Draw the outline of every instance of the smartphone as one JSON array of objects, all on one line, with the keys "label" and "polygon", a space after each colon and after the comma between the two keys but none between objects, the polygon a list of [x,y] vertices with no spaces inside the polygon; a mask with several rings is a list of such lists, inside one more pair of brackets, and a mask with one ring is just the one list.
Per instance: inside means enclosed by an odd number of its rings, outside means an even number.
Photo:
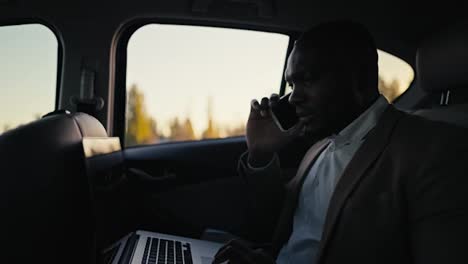
[{"label": "smartphone", "polygon": [[285,131],[293,127],[299,120],[298,116],[296,114],[296,110],[294,106],[289,103],[289,98],[291,94],[292,93],[288,93],[280,98],[278,104],[273,108],[272,109],[273,117],[275,121],[282,130]]}]

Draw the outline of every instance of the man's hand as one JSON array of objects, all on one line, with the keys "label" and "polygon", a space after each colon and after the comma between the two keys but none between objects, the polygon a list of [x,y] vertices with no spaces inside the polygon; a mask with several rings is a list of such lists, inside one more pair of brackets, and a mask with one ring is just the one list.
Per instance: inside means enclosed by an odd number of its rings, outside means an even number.
[{"label": "man's hand", "polygon": [[253,165],[263,165],[273,158],[273,154],[290,142],[302,132],[303,124],[299,123],[293,127],[286,131],[282,131],[273,118],[271,108],[275,107],[279,100],[279,96],[273,93],[269,99],[265,97],[261,100],[261,103],[254,99],[251,103],[251,112],[247,124],[246,133],[247,143],[249,150],[249,162]]},{"label": "man's hand", "polygon": [[233,264],[274,264],[276,263],[274,259],[259,249],[254,249],[248,246],[246,242],[238,239],[230,241],[219,250],[214,259],[213,264],[220,264],[225,262]]}]

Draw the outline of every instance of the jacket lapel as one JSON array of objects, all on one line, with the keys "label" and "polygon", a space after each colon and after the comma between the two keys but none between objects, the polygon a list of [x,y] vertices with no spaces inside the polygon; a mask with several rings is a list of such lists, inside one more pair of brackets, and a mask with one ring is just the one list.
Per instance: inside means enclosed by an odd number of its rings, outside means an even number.
[{"label": "jacket lapel", "polygon": [[392,131],[398,121],[404,114],[390,105],[385,111],[380,120],[376,126],[362,145],[355,154],[338,182],[333,193],[327,213],[326,219],[319,250],[317,263],[321,262],[324,256],[326,248],[333,234],[334,229],[339,218],[342,209],[352,191],[356,188],[366,171],[375,161],[388,143]]},{"label": "jacket lapel", "polygon": [[312,164],[313,164],[319,155],[329,143],[329,139],[322,139],[322,140],[313,145],[307,152],[302,160],[294,178],[291,179],[286,186],[285,199],[275,232],[273,239],[273,252],[276,257],[283,244],[287,242],[292,231],[292,225],[294,213],[296,208],[301,187],[307,173]]}]

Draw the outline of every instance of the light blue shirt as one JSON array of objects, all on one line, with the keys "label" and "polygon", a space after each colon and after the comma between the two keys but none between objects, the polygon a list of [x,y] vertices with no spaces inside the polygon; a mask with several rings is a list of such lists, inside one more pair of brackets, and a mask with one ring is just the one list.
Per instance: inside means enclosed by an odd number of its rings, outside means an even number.
[{"label": "light blue shirt", "polygon": [[293,230],[288,241],[282,248],[279,253],[277,260],[277,264],[300,264],[304,263],[311,264],[315,263],[322,234],[325,219],[331,197],[335,187],[343,172],[355,153],[364,141],[366,136],[369,132],[375,126],[388,104],[387,100],[381,95],[378,100],[368,109],[339,133],[328,138],[329,143],[316,160],[307,174],[301,189],[298,202],[293,221]]}]

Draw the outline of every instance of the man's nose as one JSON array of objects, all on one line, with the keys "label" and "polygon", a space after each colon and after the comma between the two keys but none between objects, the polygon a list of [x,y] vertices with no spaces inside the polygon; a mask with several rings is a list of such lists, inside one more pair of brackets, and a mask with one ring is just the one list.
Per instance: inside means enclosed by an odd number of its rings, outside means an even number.
[{"label": "man's nose", "polygon": [[302,93],[299,88],[294,88],[296,89],[293,89],[289,98],[289,103],[293,105],[297,105],[299,102],[303,101],[303,97]]}]

